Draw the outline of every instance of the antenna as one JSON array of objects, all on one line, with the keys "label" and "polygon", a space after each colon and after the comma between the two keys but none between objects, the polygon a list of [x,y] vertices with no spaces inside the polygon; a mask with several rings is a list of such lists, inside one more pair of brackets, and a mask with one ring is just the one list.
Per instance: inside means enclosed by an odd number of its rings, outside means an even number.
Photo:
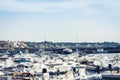
[{"label": "antenna", "polygon": [[78,34],[77,33],[76,38],[77,44],[79,42],[78,38]]},{"label": "antenna", "polygon": [[77,42],[76,47],[77,47],[76,51],[78,54],[78,45],[79,41],[78,38],[78,34],[77,32],[76,38]]},{"label": "antenna", "polygon": [[46,35],[44,38],[44,52],[46,49]]},{"label": "antenna", "polygon": [[44,40],[46,43],[46,37],[45,35]]}]

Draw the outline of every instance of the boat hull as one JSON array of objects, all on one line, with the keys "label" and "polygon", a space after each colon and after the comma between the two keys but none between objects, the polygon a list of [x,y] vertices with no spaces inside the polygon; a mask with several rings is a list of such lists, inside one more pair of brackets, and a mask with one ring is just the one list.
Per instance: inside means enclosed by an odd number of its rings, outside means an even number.
[{"label": "boat hull", "polygon": [[101,78],[105,79],[116,80],[120,80],[120,74],[105,74],[101,76],[103,77]]}]

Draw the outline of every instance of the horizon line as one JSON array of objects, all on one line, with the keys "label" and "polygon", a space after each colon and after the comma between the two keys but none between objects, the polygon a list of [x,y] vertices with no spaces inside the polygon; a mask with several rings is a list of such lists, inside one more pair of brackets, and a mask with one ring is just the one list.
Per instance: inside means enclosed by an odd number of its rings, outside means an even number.
[{"label": "horizon line", "polygon": [[36,42],[37,43],[42,42],[46,42],[59,43],[103,43],[107,42],[112,43],[120,43],[119,41],[77,41],[79,42],[71,41],[52,41],[48,40],[36,41],[24,40],[0,40],[1,41],[9,41],[16,42],[14,41],[25,42]]}]

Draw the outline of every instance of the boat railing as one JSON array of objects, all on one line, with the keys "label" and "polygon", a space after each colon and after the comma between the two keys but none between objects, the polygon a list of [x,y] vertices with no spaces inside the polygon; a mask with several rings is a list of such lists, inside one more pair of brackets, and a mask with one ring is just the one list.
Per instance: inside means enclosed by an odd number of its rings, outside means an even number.
[{"label": "boat railing", "polygon": [[8,80],[8,76],[0,76],[0,80]]},{"label": "boat railing", "polygon": [[34,75],[33,75],[30,73],[13,73],[12,80],[34,80]]}]

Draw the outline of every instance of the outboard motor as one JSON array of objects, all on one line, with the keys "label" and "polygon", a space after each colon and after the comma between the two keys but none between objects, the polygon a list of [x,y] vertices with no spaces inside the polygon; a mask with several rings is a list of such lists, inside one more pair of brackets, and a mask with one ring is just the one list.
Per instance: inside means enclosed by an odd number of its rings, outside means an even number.
[{"label": "outboard motor", "polygon": [[57,76],[61,75],[60,74],[59,68],[57,71]]},{"label": "outboard motor", "polygon": [[112,74],[112,64],[110,64],[109,63],[108,68],[111,72]]},{"label": "outboard motor", "polygon": [[47,73],[47,69],[45,68],[44,67],[42,71],[43,75],[45,73]]},{"label": "outboard motor", "polygon": [[43,76],[42,80],[49,80],[49,73],[47,73],[47,69],[45,68],[43,68],[42,72]]},{"label": "outboard motor", "polygon": [[74,66],[73,68],[73,76],[75,77],[76,72],[76,68]]},{"label": "outboard motor", "polygon": [[120,72],[119,69],[119,67],[116,68],[118,74]]},{"label": "outboard motor", "polygon": [[97,74],[100,74],[100,66],[98,66],[100,65],[96,66],[96,70]]}]

